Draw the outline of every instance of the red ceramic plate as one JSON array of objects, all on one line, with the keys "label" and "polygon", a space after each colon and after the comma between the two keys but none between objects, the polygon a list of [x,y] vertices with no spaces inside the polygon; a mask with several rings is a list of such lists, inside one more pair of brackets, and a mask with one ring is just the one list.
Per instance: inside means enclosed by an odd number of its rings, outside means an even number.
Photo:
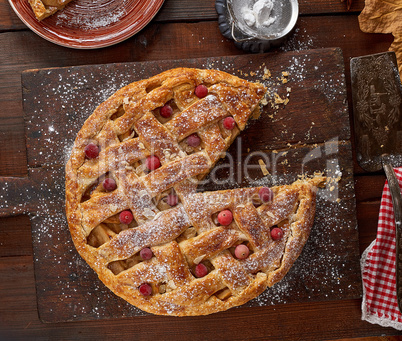
[{"label": "red ceramic plate", "polygon": [[165,0],[74,0],[67,5],[63,10],[39,22],[35,17],[31,8],[27,0],[9,0],[12,7],[21,20],[33,31],[42,37],[56,44],[72,48],[87,49],[99,48],[109,46],[120,42],[134,35],[147,25],[157,13]]}]

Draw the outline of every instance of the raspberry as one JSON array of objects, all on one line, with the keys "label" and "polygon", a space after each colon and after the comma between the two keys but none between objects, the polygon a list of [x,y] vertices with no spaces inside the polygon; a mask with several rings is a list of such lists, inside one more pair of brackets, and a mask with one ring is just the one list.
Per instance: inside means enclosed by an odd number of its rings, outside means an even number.
[{"label": "raspberry", "polygon": [[225,129],[230,130],[232,130],[233,129],[235,125],[235,121],[233,117],[226,117],[223,121],[223,125]]},{"label": "raspberry", "polygon": [[152,294],[152,290],[151,286],[147,283],[144,283],[140,285],[139,290],[142,295],[146,296],[150,296]]},{"label": "raspberry", "polygon": [[171,106],[169,104],[165,104],[160,110],[160,115],[165,118],[169,118],[173,114],[173,110]]},{"label": "raspberry", "polygon": [[195,133],[190,135],[189,135],[186,140],[187,144],[192,147],[198,147],[200,145],[201,141],[200,137],[196,134]]},{"label": "raspberry", "polygon": [[168,205],[172,206],[172,207],[177,205],[178,203],[178,198],[177,196],[173,194],[169,194],[166,199],[166,200],[168,204]]},{"label": "raspberry", "polygon": [[267,187],[263,187],[259,190],[259,194],[258,192],[260,198],[263,203],[267,203],[271,201],[272,201],[274,195],[271,189]]},{"label": "raspberry", "polygon": [[144,248],[140,251],[140,255],[143,260],[148,260],[152,258],[153,254],[150,248],[146,247]]},{"label": "raspberry", "polygon": [[112,191],[116,189],[117,187],[117,185],[114,179],[110,178],[105,178],[102,184],[104,189],[107,191]]},{"label": "raspberry", "polygon": [[85,148],[84,151],[87,158],[90,159],[96,158],[99,154],[99,149],[97,145],[93,143],[89,143]]},{"label": "raspberry", "polygon": [[229,210],[224,210],[219,213],[217,217],[219,224],[224,225],[222,226],[226,226],[228,225],[232,222],[233,218],[232,212]]},{"label": "raspberry", "polygon": [[126,210],[124,211],[122,211],[119,215],[119,219],[122,224],[130,224],[133,220],[133,216],[131,212],[132,211]]},{"label": "raspberry", "polygon": [[208,274],[208,270],[206,266],[204,264],[200,263],[196,266],[195,271],[195,273],[196,277],[200,278],[206,276]]},{"label": "raspberry", "polygon": [[161,165],[159,158],[157,156],[151,155],[153,156],[149,156],[146,160],[146,167],[151,171],[156,169],[160,167]]},{"label": "raspberry", "polygon": [[244,259],[248,257],[249,253],[249,249],[246,245],[242,244],[240,244],[236,246],[235,250],[235,254],[236,258],[240,259]]},{"label": "raspberry", "polygon": [[203,98],[207,96],[208,94],[208,89],[205,85],[201,84],[202,85],[198,85],[195,89],[195,95],[199,98]]},{"label": "raspberry", "polygon": [[279,240],[283,237],[283,233],[284,234],[282,229],[278,227],[276,227],[271,230],[271,236],[273,240]]}]

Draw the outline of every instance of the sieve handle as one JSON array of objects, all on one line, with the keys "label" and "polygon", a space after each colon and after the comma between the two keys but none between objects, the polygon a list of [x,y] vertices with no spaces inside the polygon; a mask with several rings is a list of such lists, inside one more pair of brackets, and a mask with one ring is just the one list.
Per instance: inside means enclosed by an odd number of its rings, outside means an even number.
[{"label": "sieve handle", "polygon": [[234,41],[239,42],[249,41],[255,39],[255,37],[241,38],[237,38],[235,35],[235,24],[233,20],[232,19],[231,34],[232,36]]}]

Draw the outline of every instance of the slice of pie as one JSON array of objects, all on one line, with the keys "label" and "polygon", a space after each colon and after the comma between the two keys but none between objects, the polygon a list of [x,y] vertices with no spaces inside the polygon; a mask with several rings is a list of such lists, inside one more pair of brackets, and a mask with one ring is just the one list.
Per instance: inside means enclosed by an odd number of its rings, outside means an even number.
[{"label": "slice of pie", "polygon": [[180,316],[209,314],[243,304],[283,278],[299,255],[309,235],[314,220],[316,187],[323,179],[300,180],[290,185],[270,188],[260,187],[200,193],[196,191],[199,180],[206,175],[246,124],[249,117],[258,110],[267,90],[261,84],[249,82],[221,71],[180,68],[164,72],[151,78],[133,83],[119,90],[97,108],[84,124],[77,136],[66,170],[66,212],[72,238],[79,253],[96,272],[105,285],[117,295],[143,310],[154,314]]},{"label": "slice of pie", "polygon": [[73,0],[28,0],[29,3],[37,19],[40,21],[52,15],[58,11],[64,8],[68,3],[72,1]]}]

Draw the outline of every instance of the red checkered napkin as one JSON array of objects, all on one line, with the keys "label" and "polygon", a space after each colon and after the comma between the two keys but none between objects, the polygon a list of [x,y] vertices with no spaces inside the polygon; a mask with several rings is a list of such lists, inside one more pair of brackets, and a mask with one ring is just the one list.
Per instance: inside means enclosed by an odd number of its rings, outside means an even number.
[{"label": "red checkered napkin", "polygon": [[[399,311],[397,303],[396,292],[395,259],[395,223],[391,195],[386,181],[382,196],[378,224],[377,237],[363,253],[361,263],[363,286],[362,319],[386,327],[392,327],[402,331],[402,315]],[[399,182],[399,185],[402,189],[402,167],[394,169]]]}]

